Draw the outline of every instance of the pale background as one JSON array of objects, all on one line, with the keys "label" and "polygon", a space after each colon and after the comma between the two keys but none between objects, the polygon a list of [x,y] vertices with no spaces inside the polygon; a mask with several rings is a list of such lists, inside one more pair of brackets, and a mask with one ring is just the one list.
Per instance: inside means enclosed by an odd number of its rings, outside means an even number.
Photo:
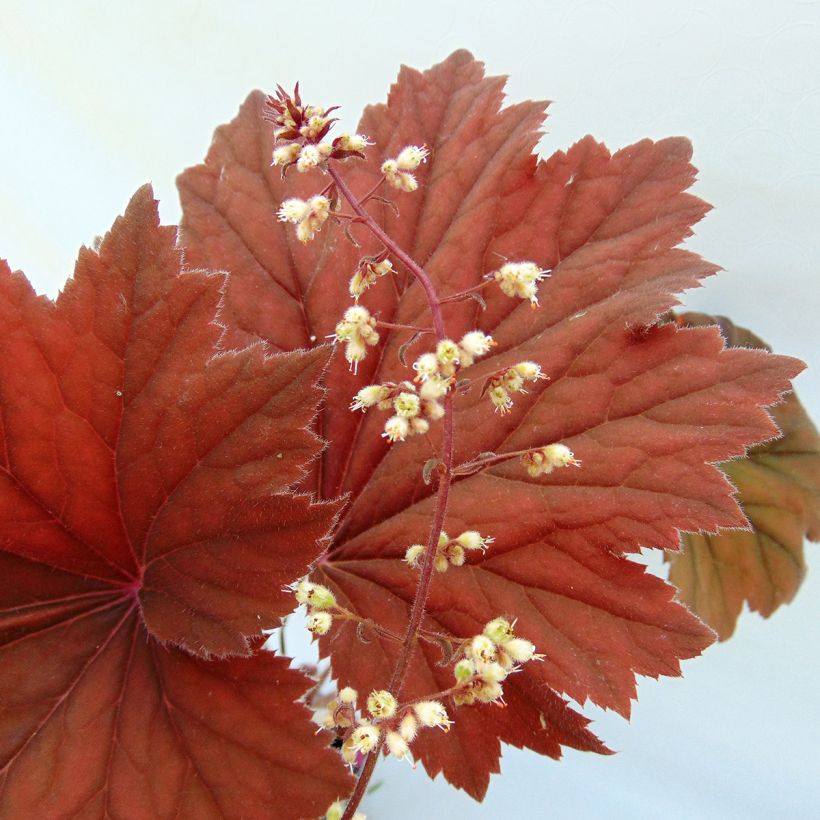
[{"label": "pale background", "polygon": [[[475,2],[172,2],[0,2],[0,255],[27,272],[38,288],[53,295],[70,272],[78,247],[106,230],[139,185],[152,180],[166,223],[179,219],[175,174],[202,159],[214,127],[230,119],[250,89],[300,81],[311,100],[342,104],[344,121],[352,127],[363,104],[383,100],[401,62],[423,69],[465,46],[487,63],[488,72],[510,74],[509,97],[554,99],[542,151],[547,154],[591,132],[614,149],[646,136],[688,135],[701,173],[696,192],[716,206],[689,245],[726,268],[726,273],[689,298],[687,305],[730,316],[756,330],[778,350],[817,363],[820,241],[820,8],[818,2]],[[820,556],[809,546],[810,563],[816,564],[796,601],[768,622],[747,614],[733,640],[684,665],[685,678],[643,682],[631,724],[586,707],[599,734],[620,753],[612,759],[569,752],[561,763],[508,749],[483,807],[405,765],[382,764],[376,776],[385,783],[364,806],[370,818],[741,818],[820,817],[820,627]],[[816,371],[799,377],[797,389],[817,420],[820,416],[820,381]]]}]

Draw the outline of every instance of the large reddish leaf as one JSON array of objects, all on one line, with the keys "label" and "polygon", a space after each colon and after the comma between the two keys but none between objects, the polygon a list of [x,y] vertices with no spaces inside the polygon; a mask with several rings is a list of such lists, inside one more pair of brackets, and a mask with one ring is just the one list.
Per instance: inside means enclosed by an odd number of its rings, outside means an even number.
[{"label": "large reddish leaf", "polygon": [[[745,457],[719,465],[738,490],[738,498],[752,526],[752,531],[727,531],[716,534],[683,533],[680,551],[669,552],[670,580],[680,591],[682,599],[725,640],[732,634],[744,603],[765,617],[769,617],[779,606],[792,600],[799,588],[805,573],[804,537],[816,542],[820,537],[820,437],[794,392],[771,410],[783,436],[752,448]],[[724,318],[686,312],[677,318],[680,323],[690,326],[718,324],[728,344],[734,346],[769,349],[758,336]]]},{"label": "large reddish leaf", "polygon": [[148,187],[141,189],[96,252],[83,249],[73,277],[55,304],[35,295],[25,277],[0,264],[0,575],[0,801],[7,816],[241,816],[275,805],[277,817],[319,814],[348,784],[339,761],[313,733],[307,710],[295,702],[311,682],[268,654],[208,662],[195,656],[250,655],[249,638],[292,609],[292,596],[281,587],[304,573],[317,555],[339,505],[287,492],[322,445],[308,429],[320,395],[315,385],[327,361],[324,349],[269,357],[260,346],[213,356],[220,329],[213,323],[224,277],[196,272],[180,274],[174,228],[159,228],[155,202]]},{"label": "large reddish leaf", "polygon": [[[513,462],[455,481],[445,527],[451,533],[474,528],[497,539],[489,552],[433,580],[428,625],[463,638],[500,613],[518,617],[519,630],[548,656],[505,684],[509,706],[460,708],[450,734],[421,737],[415,745],[426,767],[480,798],[498,764],[500,740],[559,757],[561,745],[606,750],[557,693],[628,713],[637,675],[679,675],[679,660],[698,654],[714,635],[673,598],[675,590],[626,557],[643,545],[675,548],[679,529],[698,531],[746,525],[726,478],[710,463],[743,453],[747,445],[777,434],[761,405],[776,401],[800,363],[750,350],[725,350],[716,330],[653,326],[658,315],[676,303],[675,295],[716,269],[678,246],[708,207],[685,191],[695,179],[686,140],[645,141],[613,154],[590,137],[542,162],[532,155],[544,106],[530,102],[502,109],[503,80],[483,77],[482,66],[462,51],[424,74],[404,68],[386,106],[368,107],[359,128],[377,143],[366,162],[349,161],[344,171],[355,191],[364,192],[377,180],[381,159],[407,143],[426,144],[433,152],[420,174],[422,191],[399,199],[400,218],[381,206],[372,207],[389,232],[425,266],[443,296],[473,285],[499,264],[499,257],[534,260],[554,273],[541,287],[539,311],[487,289],[485,312],[473,301],[447,305],[447,326],[452,337],[477,326],[498,340],[493,354],[467,372],[477,382],[499,366],[531,358],[552,378],[518,400],[510,416],[494,416],[477,389],[456,399],[457,461],[564,440],[584,465],[532,480]],[[273,136],[260,118],[261,94],[254,93],[231,124],[219,128],[205,163],[181,175],[182,234],[189,263],[231,270],[227,299],[245,336],[227,335],[230,344],[261,336],[281,350],[330,333],[348,299],[345,287],[361,252],[326,227],[317,246],[295,252],[292,231],[275,221],[277,204],[294,190],[269,166]],[[422,539],[430,524],[434,490],[422,482],[421,465],[430,455],[430,442],[416,438],[390,448],[379,435],[384,418],[347,412],[353,392],[367,382],[407,377],[396,355],[407,334],[390,333],[354,378],[337,355],[320,429],[331,442],[309,484],[324,498],[350,492],[350,503],[316,576],[333,587],[346,606],[402,634],[417,578],[401,561],[406,546]],[[377,637],[362,645],[351,628],[340,626],[321,642],[340,680],[364,690],[386,686],[399,647]],[[421,289],[400,276],[397,290],[386,284],[368,291],[362,302],[388,322],[429,323]],[[419,646],[403,695],[419,696],[451,684],[436,647]],[[275,328],[257,317],[275,314],[303,318]],[[323,181],[298,179],[299,191],[318,191]]]}]

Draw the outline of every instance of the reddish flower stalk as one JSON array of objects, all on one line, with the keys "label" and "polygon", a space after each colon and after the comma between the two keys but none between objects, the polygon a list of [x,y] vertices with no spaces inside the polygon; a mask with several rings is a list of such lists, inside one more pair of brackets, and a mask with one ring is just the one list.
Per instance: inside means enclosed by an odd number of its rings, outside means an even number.
[{"label": "reddish flower stalk", "polygon": [[[442,468],[438,488],[435,512],[420,571],[420,575],[401,652],[391,677],[389,690],[398,700],[404,683],[408,666],[417,642],[420,629],[423,623],[428,595],[433,573],[437,544],[443,527],[451,484],[454,453],[454,430],[452,394],[448,393],[444,398],[445,414],[443,421],[443,446],[441,456]],[[328,162],[328,171],[340,193],[371,232],[398,259],[407,267],[425,291],[437,339],[442,340],[447,338],[443,317],[436,290],[428,275],[401,247],[396,244],[367,211],[332,165]],[[353,792],[347,804],[342,820],[351,820],[364,795],[378,759],[381,742],[367,755]]]}]

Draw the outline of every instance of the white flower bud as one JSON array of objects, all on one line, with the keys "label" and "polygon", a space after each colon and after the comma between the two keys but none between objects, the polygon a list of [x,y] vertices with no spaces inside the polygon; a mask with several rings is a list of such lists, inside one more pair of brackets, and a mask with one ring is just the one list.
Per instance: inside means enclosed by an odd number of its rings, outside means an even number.
[{"label": "white flower bud", "polygon": [[419,394],[422,399],[427,400],[436,400],[446,395],[449,389],[450,384],[450,380],[437,375],[433,375],[423,382],[419,389]]},{"label": "white flower bud", "polygon": [[492,684],[501,682],[508,676],[508,672],[499,662],[491,662],[482,665],[479,671],[480,677],[485,681]]},{"label": "white flower bud", "polygon": [[334,595],[328,588],[321,585],[315,584],[306,580],[302,580],[297,585],[295,589],[295,595],[296,599],[299,603],[306,604],[316,609],[326,609],[336,607],[336,600]]},{"label": "white flower bud", "polygon": [[468,658],[463,658],[454,666],[454,675],[457,682],[462,684],[472,679],[476,672],[476,666],[474,661]]},{"label": "white flower bud", "polygon": [[441,419],[445,414],[445,409],[442,404],[435,400],[431,400],[427,401],[423,401],[422,410],[423,415],[433,421]]},{"label": "white flower bud", "polygon": [[449,567],[449,562],[446,556],[439,554],[434,557],[434,567],[437,572],[442,573],[446,572]]},{"label": "white flower bud", "polygon": [[410,419],[410,432],[414,435],[421,435],[425,434],[429,431],[430,425],[426,419],[416,417]]},{"label": "white flower bud", "polygon": [[403,739],[409,743],[415,739],[418,731],[418,722],[412,712],[408,712],[403,717],[399,725],[399,733]]},{"label": "white flower bud", "polygon": [[537,656],[535,652],[535,646],[530,641],[520,638],[514,638],[514,639],[504,642],[502,646],[504,651],[514,660],[519,663],[524,663],[533,659],[542,659],[543,656]]},{"label": "white flower bud", "polygon": [[417,568],[419,565],[420,560],[424,553],[425,549],[424,545],[416,544],[409,546],[405,554],[404,560],[410,567]]},{"label": "white flower bud", "polygon": [[342,703],[350,705],[354,704],[358,697],[357,691],[351,687],[344,687],[339,692],[339,699]]},{"label": "white flower bud", "polygon": [[318,635],[324,635],[328,633],[332,624],[332,616],[329,612],[323,611],[312,612],[308,615],[306,624],[308,630]]},{"label": "white flower bud", "polygon": [[410,750],[407,742],[397,731],[389,731],[386,735],[385,740],[389,753],[398,759],[403,759],[409,754]]},{"label": "white flower bud", "polygon": [[482,679],[481,686],[477,687],[473,690],[476,698],[479,702],[488,703],[496,701],[501,701],[503,697],[503,691],[501,683],[489,681]]}]

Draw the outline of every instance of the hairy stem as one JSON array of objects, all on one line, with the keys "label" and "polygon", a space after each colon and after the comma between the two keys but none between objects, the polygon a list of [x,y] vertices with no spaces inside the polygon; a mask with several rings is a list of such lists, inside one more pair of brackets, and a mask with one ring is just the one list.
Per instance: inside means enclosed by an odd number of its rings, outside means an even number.
[{"label": "hairy stem", "polygon": [[[434,567],[434,562],[439,536],[443,528],[452,478],[452,470],[454,454],[454,427],[452,394],[448,393],[444,400],[445,414],[443,420],[443,450],[441,456],[443,470],[439,482],[434,516],[423,559],[416,591],[402,648],[391,678],[388,689],[398,700],[405,680],[407,671],[423,621]],[[399,260],[407,267],[424,290],[431,313],[436,336],[440,340],[447,338],[443,317],[436,290],[430,278],[411,256],[395,243],[363,206],[333,166],[329,164],[328,171],[338,190],[375,237]],[[379,756],[381,746],[380,742],[374,751],[368,754],[344,813],[342,820],[351,820],[363,797]]]}]

